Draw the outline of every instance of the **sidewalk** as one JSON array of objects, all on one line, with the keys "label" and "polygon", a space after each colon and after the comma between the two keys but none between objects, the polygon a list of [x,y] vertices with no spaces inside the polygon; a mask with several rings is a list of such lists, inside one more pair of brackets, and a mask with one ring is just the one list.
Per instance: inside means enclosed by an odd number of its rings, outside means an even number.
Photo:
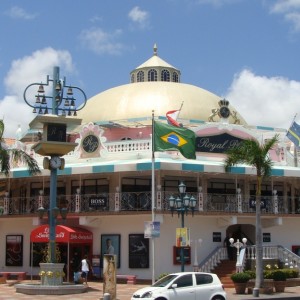
[{"label": "sidewalk", "polygon": [[[103,282],[90,282],[89,285],[88,292],[79,294],[65,295],[47,295],[43,296],[39,295],[28,295],[17,293],[14,284],[19,282],[12,280],[8,280],[6,284],[0,284],[0,300],[31,299],[37,299],[52,300],[63,299],[82,300],[86,299],[93,300],[99,300],[103,295]],[[284,293],[275,293],[271,295],[262,294],[258,297],[254,297],[251,295],[237,295],[234,289],[226,289],[227,295],[227,300],[245,300],[256,299],[260,300],[269,299],[284,299],[288,300],[293,299],[300,299],[300,286],[295,287],[290,287],[286,288]],[[130,300],[132,295],[136,290],[146,286],[145,284],[127,285],[129,284],[117,284],[117,298],[121,300]],[[30,281],[22,281],[22,283],[33,283]]]}]

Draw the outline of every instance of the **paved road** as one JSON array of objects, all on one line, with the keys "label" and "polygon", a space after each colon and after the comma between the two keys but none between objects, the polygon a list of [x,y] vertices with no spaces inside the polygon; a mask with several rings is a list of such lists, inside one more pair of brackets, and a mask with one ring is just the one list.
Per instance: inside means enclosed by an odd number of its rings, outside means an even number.
[{"label": "paved road", "polygon": [[[80,294],[64,295],[36,295],[36,296],[17,293],[14,285],[18,282],[12,280],[8,280],[6,284],[0,284],[0,300],[10,300],[25,299],[29,300],[36,299],[51,300],[66,299],[79,300],[83,300],[87,299],[92,300],[100,299],[103,295],[103,284],[100,282],[89,282],[88,292]],[[259,300],[268,299],[294,299],[292,300],[298,299],[300,300],[300,286],[296,287],[290,287],[286,288],[285,293],[275,293],[271,295],[260,294],[260,297],[256,298],[251,295],[236,295],[234,289],[227,289],[228,300],[251,300],[255,299]],[[127,285],[129,284],[117,284],[117,298],[121,300],[130,300],[132,295],[134,291],[145,286],[145,284]],[[23,281],[22,283],[26,282],[30,283],[32,281]]]}]

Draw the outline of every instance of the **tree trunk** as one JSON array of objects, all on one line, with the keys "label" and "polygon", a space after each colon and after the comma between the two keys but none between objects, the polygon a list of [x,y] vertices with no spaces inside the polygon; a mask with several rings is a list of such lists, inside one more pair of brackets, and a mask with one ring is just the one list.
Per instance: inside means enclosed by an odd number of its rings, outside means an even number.
[{"label": "tree trunk", "polygon": [[257,180],[256,202],[256,273],[255,288],[258,289],[262,287],[263,285],[263,257],[262,240],[261,219],[261,185],[262,177],[258,175]]}]

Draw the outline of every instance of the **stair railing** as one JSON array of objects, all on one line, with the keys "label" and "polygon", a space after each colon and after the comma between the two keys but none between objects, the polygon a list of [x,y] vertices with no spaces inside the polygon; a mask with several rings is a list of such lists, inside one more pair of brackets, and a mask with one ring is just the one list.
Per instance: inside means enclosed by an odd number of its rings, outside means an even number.
[{"label": "stair railing", "polygon": [[218,247],[214,250],[214,251],[210,253],[210,255],[205,258],[199,265],[199,271],[206,272],[211,272],[220,262],[220,261],[228,258],[227,253],[227,248],[225,247],[220,247],[222,246]]},{"label": "stair railing", "polygon": [[[278,259],[284,264],[284,268],[297,268],[300,272],[300,258],[299,256],[288,249],[280,245],[276,246],[264,246],[263,249],[263,259]],[[255,245],[251,245],[253,246],[247,246],[246,257],[246,259],[256,260],[256,249]]]},{"label": "stair railing", "polygon": [[[263,246],[263,259],[279,259],[283,263],[285,268],[296,268],[300,271],[300,257],[288,249],[281,246]],[[227,251],[227,247],[221,247],[221,246],[214,249],[204,260],[200,262],[199,267],[199,271],[206,272],[210,272],[223,260],[228,259]],[[251,245],[241,250],[240,255],[242,266],[243,271],[246,261],[247,260],[256,260],[256,250],[255,245]]]}]

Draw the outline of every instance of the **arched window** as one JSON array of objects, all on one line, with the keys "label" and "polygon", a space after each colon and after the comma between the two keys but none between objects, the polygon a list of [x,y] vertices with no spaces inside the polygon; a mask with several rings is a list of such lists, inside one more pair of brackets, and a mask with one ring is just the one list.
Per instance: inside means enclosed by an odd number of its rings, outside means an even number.
[{"label": "arched window", "polygon": [[161,75],[161,81],[170,81],[170,74],[168,70],[162,70]]},{"label": "arched window", "polygon": [[150,71],[149,69],[148,76],[148,81],[157,81],[157,71],[155,69],[151,69]]},{"label": "arched window", "polygon": [[172,81],[175,82],[179,82],[179,77],[177,72],[173,72],[172,77]]},{"label": "arched window", "polygon": [[131,83],[134,83],[134,74],[132,74],[131,77]]},{"label": "arched window", "polygon": [[137,82],[144,82],[144,72],[143,71],[139,71],[137,74]]}]

